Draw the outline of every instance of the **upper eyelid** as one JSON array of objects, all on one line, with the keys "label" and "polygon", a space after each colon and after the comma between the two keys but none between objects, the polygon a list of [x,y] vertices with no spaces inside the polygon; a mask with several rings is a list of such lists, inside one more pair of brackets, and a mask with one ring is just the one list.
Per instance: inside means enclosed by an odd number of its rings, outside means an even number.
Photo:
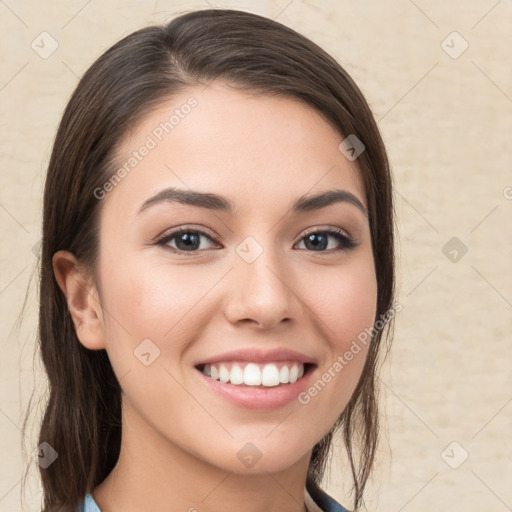
[{"label": "upper eyelid", "polygon": [[[217,234],[212,234],[208,228],[202,226],[198,227],[184,225],[184,226],[173,228],[164,232],[164,234],[158,236],[157,239],[163,238],[167,236],[179,234],[181,232],[188,231],[195,232],[206,235],[214,239],[217,238]],[[338,230],[344,232],[347,237],[351,237],[350,233],[344,228],[336,227],[337,226],[318,225],[306,229],[302,236],[306,236],[308,233],[315,232],[323,232],[332,230],[334,231]]]},{"label": "upper eyelid", "polygon": [[161,235],[156,238],[157,241],[166,240],[164,239],[172,238],[178,235],[183,232],[192,232],[197,233],[203,236],[205,236],[211,239],[215,242],[218,243],[216,240],[217,239],[216,235],[211,234],[207,229],[202,227],[200,228],[185,226],[183,227],[179,227],[165,232]]},{"label": "upper eyelid", "polygon": [[303,233],[302,237],[306,236],[311,233],[322,232],[334,232],[339,234],[343,234],[348,238],[352,238],[352,237],[348,232],[346,229],[337,227],[330,226],[324,227],[320,226],[316,226],[316,227],[309,228]]}]

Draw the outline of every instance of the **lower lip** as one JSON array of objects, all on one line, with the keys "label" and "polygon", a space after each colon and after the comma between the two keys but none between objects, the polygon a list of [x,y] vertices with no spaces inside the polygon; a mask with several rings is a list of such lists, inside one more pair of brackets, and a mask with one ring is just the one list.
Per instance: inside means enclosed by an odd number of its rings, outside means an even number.
[{"label": "lower lip", "polygon": [[272,387],[261,387],[239,386],[228,383],[223,383],[218,380],[213,379],[205,375],[200,371],[195,369],[208,387],[215,392],[228,401],[240,407],[251,409],[273,409],[282,407],[292,402],[305,390],[308,385],[315,368],[313,367],[297,381],[291,384],[282,384]]}]

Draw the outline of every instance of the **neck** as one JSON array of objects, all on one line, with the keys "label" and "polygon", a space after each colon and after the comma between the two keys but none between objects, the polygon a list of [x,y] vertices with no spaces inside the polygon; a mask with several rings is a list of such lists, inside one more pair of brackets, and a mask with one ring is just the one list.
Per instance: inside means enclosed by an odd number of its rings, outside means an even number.
[{"label": "neck", "polygon": [[102,512],[139,512],[145,510],[156,512],[240,512],[267,512],[274,509],[283,512],[306,512],[304,501],[305,484],[311,452],[310,450],[291,466],[279,472],[262,471],[249,473],[238,473],[213,466],[163,438],[140,418],[130,416],[130,422],[124,421],[120,455],[116,466],[106,479],[92,491],[92,495]]}]

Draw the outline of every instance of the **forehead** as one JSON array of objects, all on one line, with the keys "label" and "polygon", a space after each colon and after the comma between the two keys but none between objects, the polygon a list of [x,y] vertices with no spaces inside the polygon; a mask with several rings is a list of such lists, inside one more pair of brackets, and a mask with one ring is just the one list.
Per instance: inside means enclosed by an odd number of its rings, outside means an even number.
[{"label": "forehead", "polygon": [[220,82],[206,86],[188,88],[151,111],[125,136],[116,155],[116,170],[124,169],[123,176],[107,196],[108,202],[114,203],[126,213],[137,208],[150,195],[163,188],[172,186],[207,191],[215,191],[230,197],[239,210],[271,203],[289,202],[290,196],[298,197],[308,193],[331,188],[342,188],[353,192],[365,204],[364,188],[357,163],[345,158],[338,148],[344,137],[315,109],[300,100],[279,95],[274,96],[242,92]]}]

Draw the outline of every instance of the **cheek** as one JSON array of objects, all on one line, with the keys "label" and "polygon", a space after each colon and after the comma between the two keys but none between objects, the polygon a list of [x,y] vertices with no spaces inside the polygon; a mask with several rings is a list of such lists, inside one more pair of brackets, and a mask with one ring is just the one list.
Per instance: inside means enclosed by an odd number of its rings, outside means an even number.
[{"label": "cheek", "polygon": [[335,272],[329,272],[323,276],[316,274],[314,280],[315,298],[309,303],[314,307],[313,312],[320,321],[319,325],[323,330],[325,338],[329,340],[332,349],[344,351],[359,334],[372,326],[375,320],[377,297],[377,283],[372,261],[367,259],[353,262],[354,264]]},{"label": "cheek", "polygon": [[204,309],[208,301],[204,299],[225,272],[220,268],[218,272],[207,266],[199,270],[197,266],[159,263],[148,265],[148,258],[123,256],[116,260],[123,263],[117,266],[105,259],[102,270],[103,274],[103,300],[106,312],[106,343],[109,348],[109,355],[119,358],[129,357],[144,339],[151,339],[162,352],[170,352],[179,354],[186,339],[199,332],[207,318]]},{"label": "cheek", "polygon": [[377,283],[372,260],[366,258],[337,272],[314,277],[316,296],[311,296],[308,303],[314,307],[313,312],[323,336],[329,345],[327,360],[322,361],[317,378],[300,398],[299,402],[323,419],[326,432],[348,403],[358,383],[366,360],[376,313]]}]

